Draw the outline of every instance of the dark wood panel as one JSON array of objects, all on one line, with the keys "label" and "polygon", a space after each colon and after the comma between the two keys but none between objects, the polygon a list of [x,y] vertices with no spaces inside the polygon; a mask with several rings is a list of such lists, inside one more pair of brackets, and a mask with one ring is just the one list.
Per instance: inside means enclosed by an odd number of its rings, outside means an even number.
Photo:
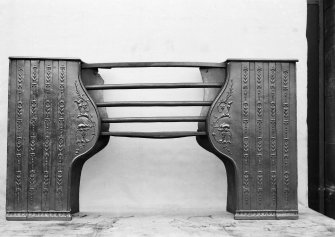
[{"label": "dark wood panel", "polygon": [[319,23],[318,19],[319,11],[319,6],[316,4],[309,4],[307,8],[307,28],[306,32],[308,47],[308,62],[307,60],[308,68],[308,85],[307,89],[308,107],[307,114],[308,136],[308,195],[309,207],[315,210],[319,210],[319,193],[318,189],[319,187],[319,113],[318,109],[319,105],[319,89],[318,91],[319,83],[319,58],[318,56],[319,52],[318,48],[319,28]]},{"label": "dark wood panel", "polygon": [[7,215],[7,220],[71,220],[71,200],[77,198],[71,194],[70,184],[71,170],[75,168],[74,161],[86,156],[89,152],[93,153],[100,130],[100,120],[97,109],[86,93],[80,79],[80,61],[26,59],[22,60],[11,59],[11,65],[15,66],[12,70],[10,76],[9,95],[12,100],[9,109],[9,118],[8,155],[8,187],[7,198],[8,202]]},{"label": "dark wood panel", "polygon": [[228,210],[235,212],[235,219],[298,219],[297,184],[297,169],[296,113],[295,62],[291,61],[286,62],[280,61],[275,64],[271,61],[255,61],[235,62],[228,63],[228,77],[225,85],[218,96],[214,101],[210,109],[207,120],[207,126],[208,136],[217,156],[224,162],[228,176],[228,195],[237,202],[228,201]]}]

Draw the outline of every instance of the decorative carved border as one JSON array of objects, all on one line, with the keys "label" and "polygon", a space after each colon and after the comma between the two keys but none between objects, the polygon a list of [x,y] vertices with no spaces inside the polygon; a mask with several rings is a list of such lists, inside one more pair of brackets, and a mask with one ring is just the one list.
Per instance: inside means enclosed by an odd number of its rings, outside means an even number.
[{"label": "decorative carved border", "polygon": [[261,219],[276,219],[276,211],[274,210],[244,210],[242,211],[236,211],[234,218],[240,220]]},{"label": "decorative carved border", "polygon": [[43,153],[43,170],[42,193],[42,209],[47,210],[49,209],[48,205],[49,203],[48,201],[50,185],[50,175],[51,141],[51,132],[52,110],[52,98],[50,95],[51,91],[52,79],[53,81],[52,74],[52,62],[45,61],[44,90],[44,130]]},{"label": "decorative carved border", "polygon": [[58,153],[57,156],[56,179],[56,209],[63,209],[63,164],[65,157],[66,140],[65,133],[65,111],[66,103],[65,99],[66,81],[66,62],[59,61],[59,83],[58,108],[58,138],[57,149]]},{"label": "decorative carved border", "polygon": [[275,63],[270,63],[269,66],[269,92],[270,114],[270,145],[269,149],[270,153],[270,179],[271,201],[271,206],[275,208],[277,203],[277,132],[276,125],[277,127],[276,116],[277,111],[276,106],[277,108],[276,101],[276,67]]},{"label": "decorative carved border", "polygon": [[[29,102],[30,106],[29,123],[29,166],[28,189],[28,204],[33,205],[34,200],[34,196],[36,189],[36,180],[37,172],[35,168],[37,160],[36,154],[37,134],[37,124],[38,118],[37,114],[38,106],[37,96],[38,96],[39,72],[38,67],[40,62],[36,61],[31,61],[31,65],[30,90],[30,95]],[[28,208],[29,210],[29,205]]]},{"label": "decorative carved border", "polygon": [[242,129],[242,172],[243,170],[242,179],[242,206],[245,208],[250,208],[250,184],[249,179],[250,159],[249,136],[249,125],[250,107],[249,103],[250,97],[250,82],[249,67],[249,63],[242,63],[241,74],[241,81],[242,79],[241,88],[241,101]]},{"label": "decorative carved border", "polygon": [[72,216],[70,212],[7,212],[6,214],[6,218],[15,220],[16,219],[27,219],[27,220],[31,219],[35,219],[42,218],[42,220],[45,220],[45,218],[50,218],[51,221],[53,219],[58,220],[71,220],[72,218]]},{"label": "decorative carved border", "polygon": [[15,187],[14,191],[15,195],[15,209],[21,209],[22,191],[22,173],[23,139],[23,113],[25,112],[23,109],[23,92],[24,70],[24,66],[17,63],[16,94],[16,111],[15,109],[16,115],[15,140],[15,158],[16,158],[14,166],[15,166]]},{"label": "decorative carved border", "polygon": [[263,128],[264,106],[264,82],[263,67],[263,63],[256,63],[256,135],[256,151],[257,183],[257,205],[260,206],[262,205],[263,197]]},{"label": "decorative carved border", "polygon": [[290,102],[289,93],[289,69],[284,67],[284,65],[283,64],[282,77],[282,96],[283,118],[283,187],[283,193],[284,201],[285,206],[288,206],[290,189],[289,188],[290,179],[289,168],[289,128],[290,124],[289,111]]},{"label": "decorative carved border", "polygon": [[245,220],[260,219],[258,220],[267,219],[290,219],[290,220],[294,219],[298,219],[298,210],[237,210],[235,214],[235,219],[240,220]]},{"label": "decorative carved border", "polygon": [[298,210],[278,210],[277,209],[276,214],[277,219],[290,219],[290,220],[294,219],[298,219],[299,215],[298,217]]}]

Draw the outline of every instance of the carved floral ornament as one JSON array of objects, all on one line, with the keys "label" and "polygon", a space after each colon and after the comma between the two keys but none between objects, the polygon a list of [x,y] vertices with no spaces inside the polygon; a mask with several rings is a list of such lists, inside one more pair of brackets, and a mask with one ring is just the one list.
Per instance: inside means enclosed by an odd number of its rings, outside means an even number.
[{"label": "carved floral ornament", "polygon": [[231,144],[232,138],[232,134],[230,130],[230,125],[227,121],[231,118],[230,111],[233,102],[231,99],[231,97],[233,93],[233,82],[231,79],[229,89],[225,94],[225,98],[223,95],[216,105],[214,113],[214,120],[211,124],[212,129],[212,133],[211,134],[217,142],[223,145],[223,149],[225,149],[228,153],[232,153],[231,152],[228,147],[229,144]]},{"label": "carved floral ornament", "polygon": [[77,99],[74,101],[77,106],[78,111],[77,120],[76,142],[79,147],[80,148],[84,148],[88,142],[92,141],[95,136],[95,122],[93,121],[93,117],[90,113],[89,104],[89,100],[85,99],[85,95],[80,93],[78,89],[78,82],[76,81],[75,85],[76,89]]}]

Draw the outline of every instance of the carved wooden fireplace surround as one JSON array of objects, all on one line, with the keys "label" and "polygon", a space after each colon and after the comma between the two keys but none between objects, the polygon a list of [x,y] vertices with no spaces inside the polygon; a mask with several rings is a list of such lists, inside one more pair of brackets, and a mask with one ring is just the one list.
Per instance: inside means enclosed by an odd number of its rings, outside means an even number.
[{"label": "carved wooden fireplace surround", "polygon": [[[227,173],[228,187],[227,210],[234,213],[236,219],[294,219],[298,218],[297,201],[297,165],[296,90],[295,60],[264,60],[234,59],[221,63],[189,63],[172,62],[110,63],[88,64],[79,59],[11,57],[9,69],[8,122],[7,196],[6,211],[7,220],[71,220],[71,214],[79,211],[79,188],[81,172],[84,162],[107,145],[110,136],[152,138],[174,138],[194,136],[201,147],[214,154],[224,163]],[[196,67],[200,69],[203,83],[168,83],[104,84],[98,72],[98,68],[120,68],[123,67]],[[102,90],[166,89],[164,88],[204,88],[204,101],[103,101]],[[201,116],[169,117],[118,117],[108,118],[105,107],[128,107],[132,106],[202,106]],[[109,131],[109,123],[130,123],[133,122],[198,122],[198,131],[141,132],[121,132]]]}]

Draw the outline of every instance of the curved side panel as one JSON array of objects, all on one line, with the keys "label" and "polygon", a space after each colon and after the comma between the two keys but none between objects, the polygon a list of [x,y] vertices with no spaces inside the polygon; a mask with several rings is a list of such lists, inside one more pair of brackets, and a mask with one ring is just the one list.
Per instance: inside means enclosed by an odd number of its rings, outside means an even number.
[{"label": "curved side panel", "polygon": [[94,147],[98,139],[101,128],[101,121],[100,116],[98,110],[93,101],[85,89],[81,80],[80,73],[80,67],[76,70],[78,70],[77,79],[73,79],[73,81],[69,82],[69,90],[68,98],[69,102],[67,108],[69,118],[68,123],[71,124],[71,134],[69,134],[69,138],[74,141],[72,143],[72,148],[70,152],[70,157],[73,157],[72,162],[75,162],[75,160],[80,159]]},{"label": "curved side panel", "polygon": [[210,150],[222,160],[226,167],[228,184],[227,210],[234,213],[239,208],[240,204],[238,201],[238,195],[240,184],[238,173],[239,173],[239,160],[235,159],[241,154],[240,145],[237,141],[239,140],[240,132],[240,88],[238,80],[239,77],[232,70],[231,65],[228,64],[227,78],[222,89],[214,101],[208,113],[206,124],[208,133],[208,139],[210,146]]},{"label": "curved side panel", "polygon": [[[205,83],[222,83],[222,85],[224,85],[226,78],[226,68],[201,68],[199,69],[201,74],[202,80]],[[213,101],[217,96],[221,90],[220,88],[205,88],[204,91],[203,97],[203,101]],[[208,139],[208,137],[204,136],[197,136],[196,139],[199,145],[205,149],[210,152],[214,152],[210,145]],[[206,123],[204,122],[199,122],[198,125],[198,131],[206,131]],[[203,116],[207,116],[210,108],[206,106],[204,108],[203,106],[200,115]]]},{"label": "curved side panel", "polygon": [[[199,145],[208,151],[214,154],[222,161],[226,168],[228,188],[227,193],[228,193],[227,200],[227,210],[231,212],[235,213],[236,205],[236,190],[235,179],[236,175],[235,170],[235,166],[234,162],[226,157],[221,153],[216,150],[212,145],[208,136],[197,136],[196,139]],[[202,79],[204,83],[211,82],[222,83],[222,88],[226,88],[227,73],[226,68],[200,68]],[[204,91],[203,101],[216,101],[222,89],[214,88],[205,88]],[[205,122],[198,122],[198,131],[207,131],[207,127]],[[201,116],[208,116],[210,108],[208,107],[203,107],[201,112]]]},{"label": "curved side panel", "polygon": [[[97,74],[96,70],[90,70],[90,69],[82,71],[79,69],[78,80],[74,82],[76,91],[72,92],[73,100],[76,105],[71,111],[74,113],[72,117],[74,119],[73,123],[76,124],[76,143],[73,152],[74,154],[70,169],[70,178],[71,184],[69,187],[70,196],[69,197],[69,204],[71,213],[75,213],[79,211],[79,203],[80,181],[82,168],[84,164],[88,159],[101,150],[108,144],[109,137],[100,136],[101,130],[109,130],[109,124],[105,124],[102,128],[100,115],[107,116],[106,110],[98,109],[95,104],[96,102],[103,101],[102,93],[94,92],[90,95],[84,87],[84,83],[103,84],[102,78]],[[91,97],[95,98],[95,103],[93,100]]]}]

